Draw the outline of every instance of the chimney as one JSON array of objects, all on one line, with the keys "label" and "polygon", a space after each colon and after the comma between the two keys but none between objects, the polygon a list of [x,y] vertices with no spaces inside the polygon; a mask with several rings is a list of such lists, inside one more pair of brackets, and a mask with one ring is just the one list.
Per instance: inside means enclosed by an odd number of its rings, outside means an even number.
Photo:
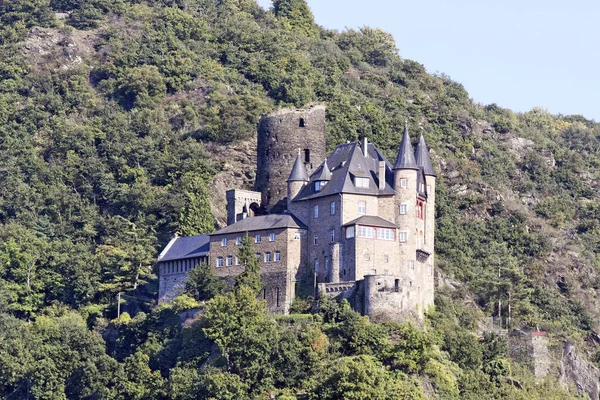
[{"label": "chimney", "polygon": [[363,149],[363,153],[365,157],[368,155],[368,143],[366,135],[364,138],[363,136],[363,146],[362,144]]},{"label": "chimney", "polygon": [[385,166],[385,161],[379,161],[378,164],[378,172],[379,186],[379,190],[381,190],[385,189],[385,170],[386,164]]}]

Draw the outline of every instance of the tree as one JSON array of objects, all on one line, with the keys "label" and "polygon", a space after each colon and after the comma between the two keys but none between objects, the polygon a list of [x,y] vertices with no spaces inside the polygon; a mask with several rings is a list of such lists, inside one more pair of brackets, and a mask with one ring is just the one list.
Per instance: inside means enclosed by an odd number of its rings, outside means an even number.
[{"label": "tree", "polygon": [[317,35],[317,31],[312,13],[305,0],[273,0],[273,9],[277,17],[286,29],[313,37]]},{"label": "tree", "polygon": [[199,234],[212,232],[214,229],[214,222],[209,201],[209,195],[204,181],[197,173],[189,172],[182,177],[184,202],[179,218],[179,230],[183,236],[193,236]]},{"label": "tree", "polygon": [[242,243],[238,251],[238,257],[241,265],[244,267],[244,271],[236,277],[236,288],[243,286],[245,286],[252,290],[257,296],[263,287],[260,274],[261,268],[260,261],[256,255],[252,241],[252,240],[247,233],[242,239]]},{"label": "tree", "polygon": [[195,297],[201,301],[210,299],[223,293],[226,287],[226,283],[222,280],[215,276],[209,264],[201,263],[194,268],[189,272],[185,286],[186,292]]},{"label": "tree", "polygon": [[204,330],[206,336],[217,344],[227,363],[228,372],[238,374],[251,388],[254,393],[273,388],[275,372],[271,360],[271,355],[277,342],[277,328],[275,322],[265,308],[263,302],[257,301],[255,292],[248,286],[242,285],[226,295],[215,297],[206,304],[205,315],[206,326]]}]

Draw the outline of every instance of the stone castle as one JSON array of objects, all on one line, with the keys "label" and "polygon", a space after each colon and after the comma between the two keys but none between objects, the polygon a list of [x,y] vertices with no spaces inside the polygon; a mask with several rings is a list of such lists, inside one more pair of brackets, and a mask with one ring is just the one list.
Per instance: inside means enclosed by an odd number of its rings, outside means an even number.
[{"label": "stone castle", "polygon": [[435,175],[426,145],[422,134],[414,150],[406,127],[400,140],[398,154],[393,164],[389,163],[375,145],[366,141],[342,144],[327,156],[325,140],[325,107],[317,105],[304,110],[282,110],[262,117],[258,127],[256,191],[233,189],[226,193],[228,225],[213,234],[173,238],[158,257],[160,280],[159,301],[169,301],[181,291],[187,272],[201,262],[208,263],[218,277],[233,277],[243,270],[236,255],[243,236],[250,235],[254,240],[256,255],[261,261],[264,287],[261,297],[273,313],[288,314],[298,287],[311,287],[315,294],[349,299],[357,311],[376,319],[402,319],[407,313],[421,317],[434,300],[434,239]]}]

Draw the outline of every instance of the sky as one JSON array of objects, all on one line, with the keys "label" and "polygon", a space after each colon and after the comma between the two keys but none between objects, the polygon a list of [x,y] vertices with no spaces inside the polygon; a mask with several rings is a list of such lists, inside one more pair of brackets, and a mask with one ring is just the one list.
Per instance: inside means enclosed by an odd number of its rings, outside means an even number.
[{"label": "sky", "polygon": [[[307,0],[317,23],[325,28],[338,30],[355,29],[365,26],[380,28],[394,35],[400,56],[422,63],[430,73],[444,73],[463,85],[474,101],[483,104],[495,103],[518,112],[524,112],[536,107],[541,107],[554,114],[578,114],[600,122],[600,105],[597,97],[600,93],[600,0],[586,0],[559,1],[553,0],[512,0],[496,1],[474,0],[367,0]],[[271,7],[271,0],[257,0],[265,8]]]}]

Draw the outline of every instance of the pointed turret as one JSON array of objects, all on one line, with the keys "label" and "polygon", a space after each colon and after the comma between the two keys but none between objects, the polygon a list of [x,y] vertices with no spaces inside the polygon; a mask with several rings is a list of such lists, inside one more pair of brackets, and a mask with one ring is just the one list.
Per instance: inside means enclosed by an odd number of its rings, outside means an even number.
[{"label": "pointed turret", "polygon": [[313,181],[314,180],[315,182],[320,181],[327,181],[331,180],[331,171],[328,166],[327,161],[325,158],[324,162],[315,173]]},{"label": "pointed turret", "polygon": [[416,163],[419,167],[423,168],[424,174],[427,176],[431,176],[436,177],[429,154],[423,135],[421,134],[419,141],[416,147],[415,154],[415,159]]},{"label": "pointed turret", "polygon": [[297,181],[306,182],[309,180],[305,165],[302,159],[299,151],[291,172],[288,178],[287,182],[299,182]]},{"label": "pointed turret", "polygon": [[407,123],[405,121],[405,129],[396,160],[393,170],[404,169],[413,169],[418,170],[419,168],[416,162],[412,145],[410,141],[410,136],[409,136]]}]

